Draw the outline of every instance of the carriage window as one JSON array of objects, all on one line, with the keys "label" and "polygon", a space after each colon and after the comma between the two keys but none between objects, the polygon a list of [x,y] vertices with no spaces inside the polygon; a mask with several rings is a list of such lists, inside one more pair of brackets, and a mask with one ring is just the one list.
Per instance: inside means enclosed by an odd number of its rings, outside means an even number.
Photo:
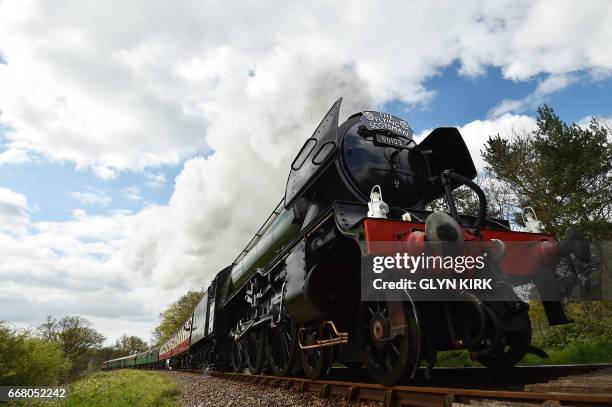
[{"label": "carriage window", "polygon": [[291,166],[293,170],[299,170],[312,150],[313,150],[317,142],[314,138],[309,138],[305,143],[293,162]]}]

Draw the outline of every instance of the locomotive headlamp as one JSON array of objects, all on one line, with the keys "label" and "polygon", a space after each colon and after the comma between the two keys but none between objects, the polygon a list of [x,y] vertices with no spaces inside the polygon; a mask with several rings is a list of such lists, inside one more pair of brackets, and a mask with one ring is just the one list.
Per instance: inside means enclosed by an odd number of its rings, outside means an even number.
[{"label": "locomotive headlamp", "polygon": [[382,199],[382,193],[381,189],[379,185],[375,185],[371,191],[370,197],[370,201],[368,204],[368,212],[367,216],[373,218],[379,218],[386,219],[389,211],[389,206]]},{"label": "locomotive headlamp", "polygon": [[534,209],[531,207],[526,207],[522,215],[525,226],[525,230],[530,233],[540,233],[544,232],[544,227],[541,221],[537,219]]}]

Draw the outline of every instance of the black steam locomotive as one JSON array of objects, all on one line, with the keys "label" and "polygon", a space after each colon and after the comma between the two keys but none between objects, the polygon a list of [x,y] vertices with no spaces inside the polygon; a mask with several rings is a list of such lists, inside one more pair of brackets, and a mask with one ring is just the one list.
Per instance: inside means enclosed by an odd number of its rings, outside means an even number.
[{"label": "black steam locomotive", "polygon": [[[374,381],[388,385],[413,377],[422,360],[433,367],[438,350],[464,349],[486,366],[498,369],[515,365],[527,352],[542,353],[531,345],[531,330],[527,304],[514,293],[513,285],[533,282],[543,295],[546,314],[552,324],[568,323],[550,275],[553,266],[564,256],[577,251],[577,243],[564,244],[537,230],[532,233],[511,231],[507,220],[488,219],[485,193],[473,182],[477,169],[457,128],[436,128],[417,145],[408,123],[389,114],[370,111],[354,114],[339,126],[340,99],[333,105],[311,137],[307,139],[291,165],[284,198],[234,262],[216,275],[179,339],[163,345],[158,357],[171,365],[245,371],[255,375],[270,370],[275,376],[302,373],[310,379],[323,378],[334,362],[351,367],[365,365]],[[398,243],[413,248],[434,241],[481,242],[499,254],[489,257],[481,274],[491,276],[496,296],[494,300],[469,290],[457,290],[457,301],[435,301],[425,298],[415,299],[405,290],[400,300],[384,292],[363,299],[362,260],[376,253],[376,242]],[[458,214],[452,191],[463,184],[474,191],[480,200],[477,217]],[[425,211],[426,204],[441,197],[447,201],[449,213]],[[507,242],[532,242],[514,254]],[[523,261],[538,257],[537,263]]]}]

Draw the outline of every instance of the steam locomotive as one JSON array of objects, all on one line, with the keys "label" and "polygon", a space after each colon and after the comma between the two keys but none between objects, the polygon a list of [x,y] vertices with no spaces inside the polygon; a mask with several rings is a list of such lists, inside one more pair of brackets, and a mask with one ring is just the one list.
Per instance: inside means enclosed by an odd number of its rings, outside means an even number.
[{"label": "steam locomotive", "polygon": [[[439,351],[462,349],[488,368],[501,369],[515,365],[526,353],[544,354],[532,346],[528,306],[512,289],[517,285],[533,282],[541,294],[550,324],[568,323],[551,272],[560,259],[583,251],[579,234],[570,230],[567,241],[560,242],[536,227],[527,232],[511,231],[508,220],[488,219],[486,195],[473,181],[477,173],[468,150],[457,128],[436,128],[417,145],[407,122],[389,114],[370,111],[355,114],[339,125],[340,99],[334,104],[292,162],[283,199],[233,263],[217,273],[190,318],[173,338],[153,350],[105,362],[105,367],[161,367],[208,368],[255,374],[270,372],[275,375],[302,374],[314,380],[327,375],[333,363],[366,367],[373,380],[386,386],[413,377],[423,359],[431,369]],[[467,290],[457,290],[455,302],[412,298],[408,291],[402,292],[401,301],[384,291],[367,298],[363,297],[363,260],[376,254],[376,241],[414,248],[436,241],[481,242],[484,250],[497,255],[487,257],[486,267],[478,273],[491,279],[495,298]],[[458,214],[453,191],[464,184],[479,197],[478,216]],[[449,213],[426,211],[426,204],[441,198],[448,204]],[[527,243],[514,250],[510,242]]]}]

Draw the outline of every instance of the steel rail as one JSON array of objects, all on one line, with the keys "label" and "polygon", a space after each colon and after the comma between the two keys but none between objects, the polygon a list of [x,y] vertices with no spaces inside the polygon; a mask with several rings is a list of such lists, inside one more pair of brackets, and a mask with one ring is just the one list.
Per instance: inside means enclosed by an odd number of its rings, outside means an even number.
[{"label": "steel rail", "polygon": [[313,380],[295,377],[280,377],[264,375],[253,375],[237,373],[202,372],[215,377],[225,378],[257,384],[274,386],[300,392],[315,392],[321,397],[340,397],[350,402],[357,400],[382,402],[385,406],[452,407],[453,403],[459,403],[468,404],[472,401],[481,401],[488,400],[501,401],[558,405],[612,407],[612,394],[598,394],[496,390],[485,390],[461,388],[417,386],[399,386],[387,387],[378,384],[343,381],[321,380]]}]

